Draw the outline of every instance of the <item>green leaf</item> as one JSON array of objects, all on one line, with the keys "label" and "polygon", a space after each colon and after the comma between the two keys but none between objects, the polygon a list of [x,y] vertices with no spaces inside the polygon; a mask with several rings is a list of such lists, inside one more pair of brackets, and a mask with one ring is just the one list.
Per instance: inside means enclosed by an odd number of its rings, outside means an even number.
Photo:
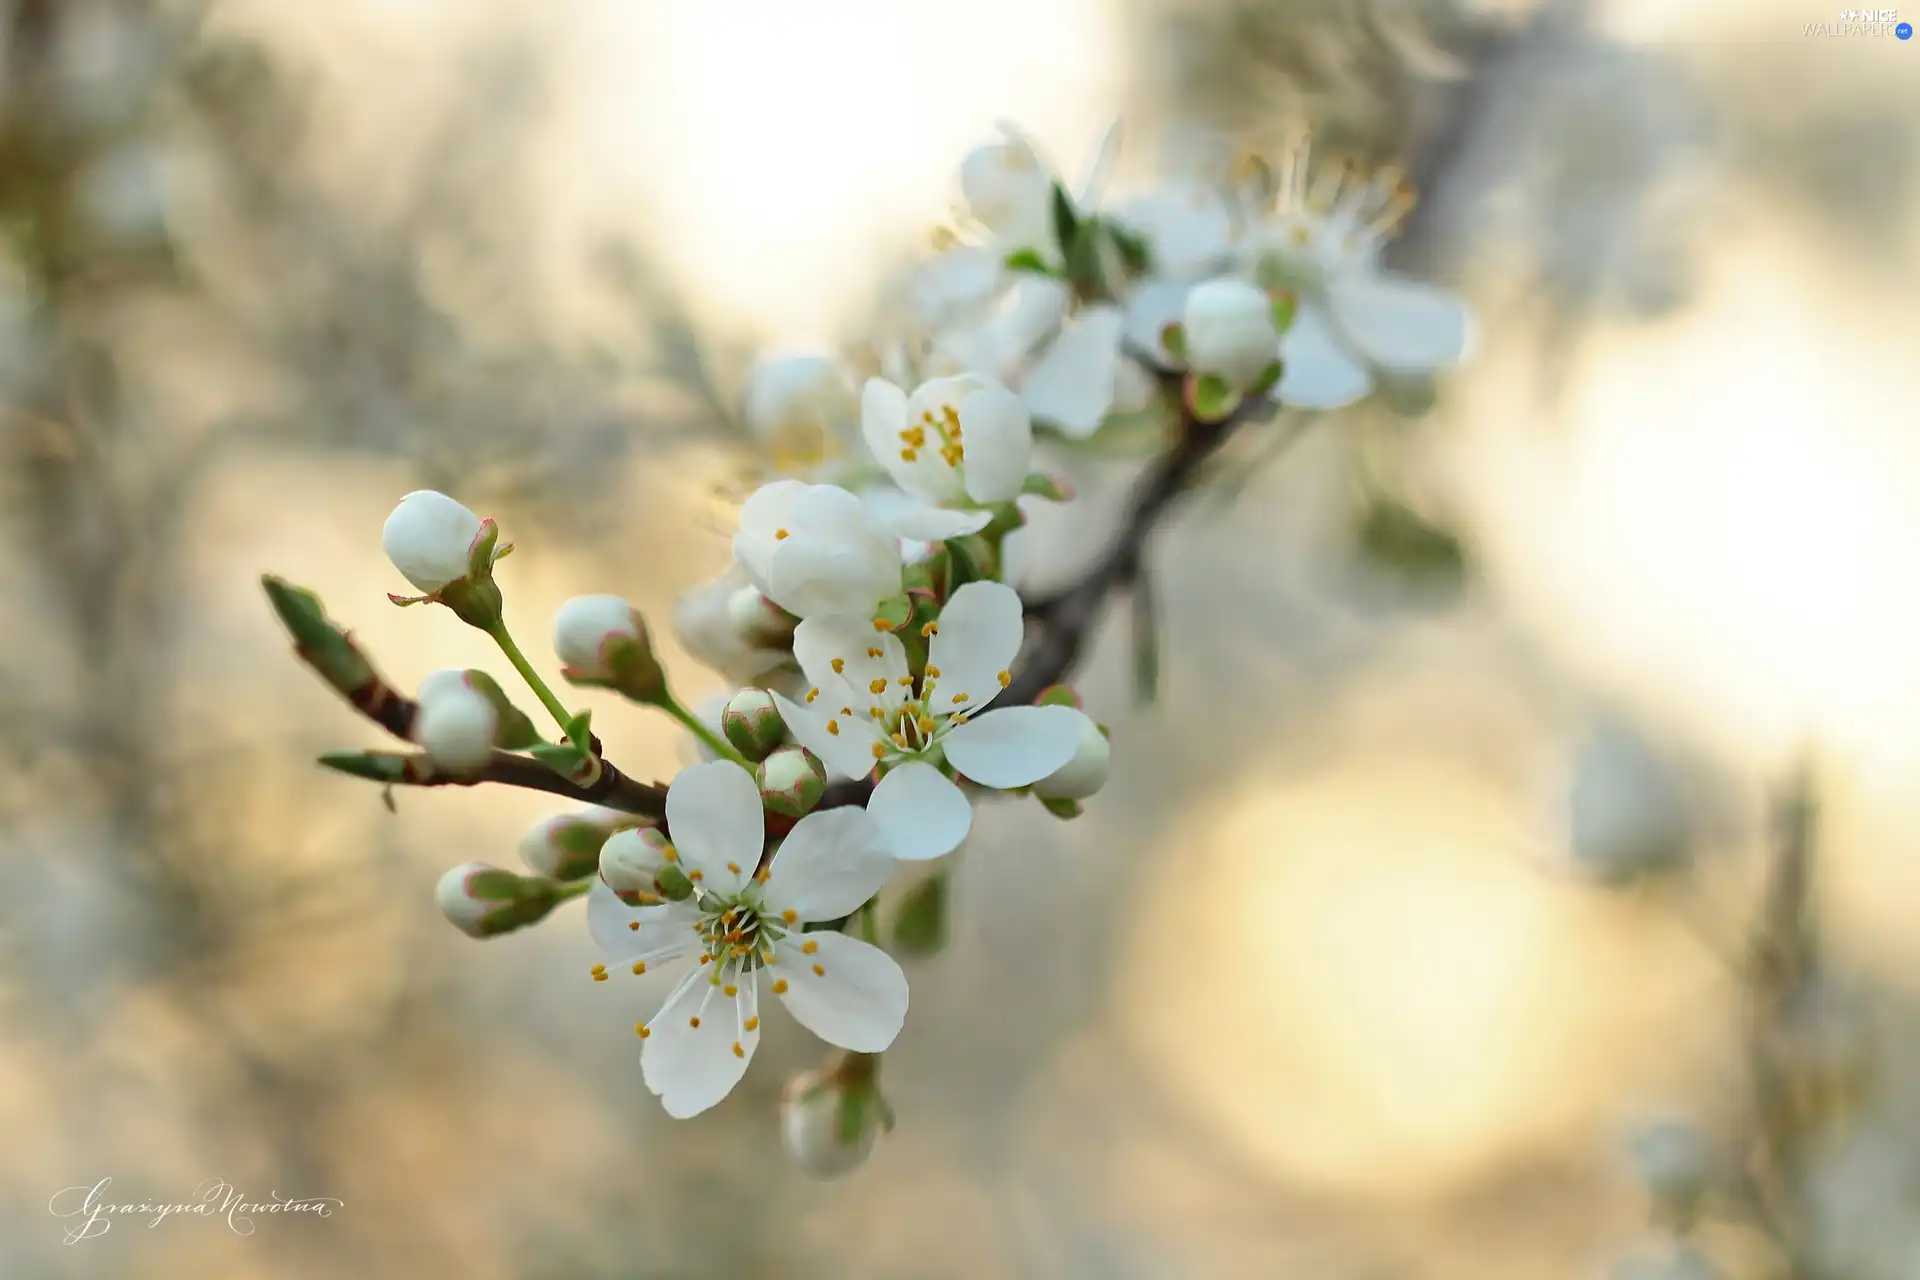
[{"label": "green leaf", "polygon": [[1036,250],[1029,248],[1023,248],[1008,255],[1003,263],[1006,271],[1034,274],[1051,278],[1058,278],[1060,272],[1046,262]]},{"label": "green leaf", "polygon": [[937,871],[909,889],[902,899],[894,917],[892,935],[895,949],[905,954],[922,956],[936,953],[945,946],[948,938],[948,905],[947,876],[944,871]]},{"label": "green leaf", "polygon": [[1138,706],[1149,706],[1158,700],[1161,664],[1160,622],[1155,591],[1144,569],[1136,577],[1131,594],[1132,647],[1134,692]]},{"label": "green leaf", "polygon": [[318,763],[324,767],[355,777],[390,784],[405,781],[408,756],[390,752],[365,751],[325,753],[318,757]]},{"label": "green leaf", "polygon": [[562,728],[568,738],[574,741],[588,741],[591,737],[591,709],[583,709],[564,722]]},{"label": "green leaf", "polygon": [[1080,221],[1070,196],[1060,183],[1055,182],[1052,187],[1052,224],[1055,237],[1063,257],[1071,263],[1076,243],[1080,240]]},{"label": "green leaf", "polygon": [[1451,593],[1463,586],[1468,570],[1466,548],[1457,536],[1397,500],[1375,495],[1360,512],[1356,537],[1357,548],[1368,563],[1405,581]]},{"label": "green leaf", "polygon": [[590,762],[576,747],[568,743],[542,744],[530,749],[527,754],[561,777],[570,781],[575,779]]},{"label": "green leaf", "polygon": [[326,617],[323,606],[315,594],[271,575],[264,575],[262,584],[272,606],[295,642],[297,652],[327,683],[341,693],[350,696],[377,680],[374,669],[353,644],[348,635]]}]

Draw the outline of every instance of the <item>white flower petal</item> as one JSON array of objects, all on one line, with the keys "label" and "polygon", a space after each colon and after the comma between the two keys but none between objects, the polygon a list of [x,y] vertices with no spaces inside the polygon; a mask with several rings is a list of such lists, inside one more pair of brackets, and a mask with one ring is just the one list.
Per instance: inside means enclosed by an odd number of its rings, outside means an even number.
[{"label": "white flower petal", "polygon": [[907,541],[924,544],[962,537],[977,532],[992,521],[992,513],[980,510],[958,511],[923,505],[889,507],[876,516],[893,535]]},{"label": "white flower petal", "polygon": [[880,779],[866,809],[881,830],[887,850],[894,858],[906,861],[923,861],[942,856],[958,847],[971,829],[972,805],[956,785],[932,765],[916,760],[899,765]]},{"label": "white flower petal", "polygon": [[1280,351],[1286,367],[1274,394],[1284,405],[1325,410],[1341,408],[1365,396],[1371,387],[1371,378],[1363,363],[1343,349],[1318,307],[1302,305],[1281,340]]},{"label": "white flower petal", "polygon": [[383,549],[397,569],[418,590],[429,594],[468,574],[468,551],[482,530],[482,520],[450,496],[433,490],[418,490],[405,495],[390,514],[382,530]]},{"label": "white flower petal", "polygon": [[[903,1026],[908,1006],[908,990],[905,975],[893,959],[878,948],[831,930],[791,936],[776,945],[777,960],[767,971],[776,980],[784,979],[789,987],[780,995],[795,1018],[822,1040],[853,1052],[879,1053],[891,1045]],[[809,955],[803,948],[810,943],[816,948]]]},{"label": "white flower petal", "polygon": [[[794,631],[793,654],[810,686],[821,690],[820,701],[814,709],[828,711],[853,702],[874,676],[892,675],[891,668],[879,669],[881,660],[868,657],[869,648],[887,649],[868,619],[844,615],[822,615],[803,620]],[[900,645],[897,637],[886,636],[896,647]],[[843,664],[839,671],[834,668],[836,658]],[[904,650],[899,661],[905,666]]]},{"label": "white flower petal", "polygon": [[964,436],[964,476],[966,491],[977,503],[1008,502],[1019,493],[1031,466],[1032,436],[1030,417],[1023,400],[1003,387],[994,384],[974,391],[962,401],[959,412]]},{"label": "white flower petal", "polygon": [[1115,306],[1101,304],[1085,308],[1048,347],[1022,385],[1022,395],[1034,417],[1048,422],[1071,438],[1085,438],[1098,429],[1113,404],[1125,315]]},{"label": "white flower petal", "polygon": [[1137,286],[1127,301],[1124,322],[1124,335],[1127,343],[1137,351],[1149,356],[1162,368],[1178,368],[1180,364],[1164,346],[1162,335],[1166,325],[1182,319],[1192,282],[1184,280],[1150,279]]},{"label": "white flower petal", "polygon": [[761,589],[765,590],[770,570],[770,563],[780,529],[790,530],[795,523],[794,509],[811,487],[797,480],[782,480],[765,485],[748,497],[740,512],[738,530],[733,541],[734,555],[740,566]]},{"label": "white flower petal", "polygon": [[942,609],[929,651],[929,664],[938,670],[929,712],[947,715],[960,710],[976,713],[1001,692],[999,673],[1010,669],[1024,639],[1023,611],[1018,592],[1002,583],[983,581],[961,585]]},{"label": "white flower petal", "polygon": [[880,601],[900,593],[898,551],[891,574],[860,549],[811,538],[792,537],[779,543],[771,555],[769,577],[762,589],[767,596],[791,614],[803,618],[821,614],[870,614]]},{"label": "white flower petal", "polygon": [[907,429],[908,401],[907,393],[891,382],[880,378],[870,378],[863,387],[861,405],[861,428],[864,441],[873,456],[895,481],[911,492],[916,491],[917,479],[914,468],[901,459],[901,433]]},{"label": "white flower petal", "polygon": [[968,780],[991,788],[1008,788],[1028,785],[1053,773],[1074,757],[1084,716],[1072,707],[1051,705],[1002,707],[954,728],[940,740],[951,765]]},{"label": "white flower petal", "polygon": [[1004,251],[982,246],[963,246],[941,253],[921,266],[907,283],[907,304],[929,329],[939,330],[977,318],[991,305],[1002,284]]},{"label": "white flower petal", "polygon": [[[758,1030],[744,1031],[741,1002],[726,998],[703,970],[696,971],[647,1027],[649,1035],[642,1045],[642,1076],[650,1091],[659,1097],[666,1112],[676,1118],[687,1118],[705,1111],[725,1098],[744,1075],[758,1041]],[[754,978],[745,979],[750,989]]]},{"label": "white flower petal", "polygon": [[773,912],[794,911],[800,921],[834,920],[851,914],[878,892],[895,868],[895,861],[886,850],[879,826],[865,810],[854,806],[813,812],[800,820],[783,842],[773,860],[763,891],[764,899]]},{"label": "white flower petal", "polygon": [[[604,881],[596,879],[588,894],[587,914],[590,936],[608,955],[627,960],[663,961],[691,951],[699,941],[693,926],[699,913],[687,903],[671,903],[642,907],[627,906]],[[636,922],[642,926],[637,931],[630,926]]]},{"label": "white flower petal", "polygon": [[668,828],[682,869],[704,890],[726,895],[737,893],[752,878],[765,843],[764,812],[757,786],[748,771],[728,760],[693,765],[681,770],[669,784],[666,806]]},{"label": "white flower petal", "polygon": [[1438,286],[1393,275],[1369,273],[1344,276],[1329,285],[1329,302],[1334,318],[1366,357],[1381,367],[1400,373],[1426,373],[1458,363],[1466,351],[1471,323],[1461,300]]},{"label": "white flower petal", "polygon": [[[876,760],[871,750],[879,738],[874,722],[863,714],[849,717],[839,715],[837,706],[819,714],[792,702],[775,691],[773,696],[790,731],[798,742],[832,768],[848,778],[863,778],[873,771]],[[830,722],[839,732],[828,729]]]}]

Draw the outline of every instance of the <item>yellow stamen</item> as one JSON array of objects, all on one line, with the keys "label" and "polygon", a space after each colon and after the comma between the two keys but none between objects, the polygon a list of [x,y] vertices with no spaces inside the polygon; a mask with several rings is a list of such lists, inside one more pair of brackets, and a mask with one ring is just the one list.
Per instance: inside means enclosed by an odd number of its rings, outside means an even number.
[{"label": "yellow stamen", "polygon": [[917,461],[917,451],[911,448],[901,450],[900,455],[901,460],[911,464]]},{"label": "yellow stamen", "polygon": [[829,719],[826,725],[827,732],[831,735],[837,736],[840,732],[837,719]]},{"label": "yellow stamen", "polygon": [[691,1028],[698,1029],[701,1024],[701,1019],[696,1015],[689,1018],[689,1024]]},{"label": "yellow stamen", "polygon": [[834,673],[839,674],[844,671],[845,659],[837,657],[831,660],[831,666]]},{"label": "yellow stamen", "polygon": [[893,626],[887,619],[876,617],[873,621],[874,631],[884,633],[893,631]]},{"label": "yellow stamen", "polygon": [[825,972],[823,966],[816,962],[812,967],[813,972],[818,976],[824,976]]},{"label": "yellow stamen", "polygon": [[[641,926],[641,922],[637,921],[631,921],[627,924],[630,931],[638,931]],[[650,895],[642,895],[645,896],[652,896]]]},{"label": "yellow stamen", "polygon": [[870,693],[874,695],[879,695],[885,692],[888,686],[888,681],[884,678],[875,678],[870,682],[869,687]]},{"label": "yellow stamen", "polygon": [[818,950],[818,944],[816,940],[810,939],[803,944],[802,949],[803,953],[809,955],[815,954]]},{"label": "yellow stamen", "polygon": [[907,740],[903,732],[897,731],[891,736],[891,740],[900,748],[905,749],[908,745]]},{"label": "yellow stamen", "polygon": [[898,677],[897,683],[903,687],[911,687],[913,682],[910,676]]},{"label": "yellow stamen", "polygon": [[757,1030],[760,1021],[757,1015],[747,1019],[743,1025],[744,1030],[751,1032]]},{"label": "yellow stamen", "polygon": [[925,671],[926,678],[935,679],[940,677],[941,672],[937,666],[929,665]]},{"label": "yellow stamen", "polygon": [[782,912],[782,918],[784,922],[790,925],[797,921],[797,912],[792,909],[788,909]]},{"label": "yellow stamen", "polygon": [[953,695],[951,700],[953,704],[960,704],[969,701],[969,695],[964,692]]},{"label": "yellow stamen", "polygon": [[703,872],[699,869],[694,869],[688,876],[689,880],[693,882],[700,882],[703,878]]},{"label": "yellow stamen", "polygon": [[930,737],[935,731],[935,723],[932,718],[923,716],[916,723],[917,730],[924,737]]},{"label": "yellow stamen", "polygon": [[997,673],[997,678],[1002,688],[1009,687],[1012,679],[1010,671],[1006,670],[1002,670]]},{"label": "yellow stamen", "polygon": [[884,746],[878,742],[874,742],[872,750],[873,757],[877,760],[884,759],[886,754]]},{"label": "yellow stamen", "polygon": [[744,1058],[745,1054],[742,1045],[737,1041],[732,1044],[732,1051],[735,1056],[739,1058]]},{"label": "yellow stamen", "polygon": [[870,659],[878,659],[884,657],[884,651],[877,647],[870,647],[867,651],[867,657]]},{"label": "yellow stamen", "polygon": [[671,864],[677,862],[677,851],[672,845],[667,845],[662,848],[662,855],[665,862]]},{"label": "yellow stamen", "polygon": [[650,1037],[650,1032],[646,1025],[642,1023],[636,1023],[635,1028],[636,1034],[643,1039]]},{"label": "yellow stamen", "polygon": [[775,530],[775,536],[776,540],[784,540],[791,536],[788,530],[783,528]]},{"label": "yellow stamen", "polygon": [[726,864],[729,871],[734,874],[740,874],[741,869],[737,863],[730,862]]},{"label": "yellow stamen", "polygon": [[737,987],[733,984],[727,984],[723,989],[723,994],[729,998],[737,996]]},{"label": "yellow stamen", "polygon": [[809,704],[813,703],[819,695],[818,687],[810,688],[805,698],[805,702]]},{"label": "yellow stamen", "polygon": [[591,967],[590,972],[597,977],[606,971],[606,966],[603,964],[597,964]]},{"label": "yellow stamen", "polygon": [[786,993],[788,989],[788,984],[785,979],[777,979],[772,985],[771,990],[777,995]]},{"label": "yellow stamen", "polygon": [[631,965],[631,970],[634,975],[641,975],[645,973],[647,968],[646,963],[642,961],[636,961]]},{"label": "yellow stamen", "polygon": [[926,440],[925,428],[916,426],[899,432],[899,437],[904,444],[916,449],[924,447]]}]

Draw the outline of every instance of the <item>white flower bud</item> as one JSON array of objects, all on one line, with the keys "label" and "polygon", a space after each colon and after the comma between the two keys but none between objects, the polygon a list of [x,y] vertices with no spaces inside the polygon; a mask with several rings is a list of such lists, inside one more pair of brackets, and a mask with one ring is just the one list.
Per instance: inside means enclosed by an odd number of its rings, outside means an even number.
[{"label": "white flower bud", "polygon": [[1058,770],[1032,785],[1033,793],[1045,799],[1079,800],[1092,796],[1104,786],[1109,775],[1110,747],[1107,737],[1092,719],[1082,714],[1080,733],[1073,757]]},{"label": "white flower bud", "polygon": [[436,900],[444,916],[465,934],[480,939],[495,936],[544,918],[557,900],[549,886],[540,881],[530,880],[477,860],[451,869],[442,876],[436,888]]},{"label": "white flower bud", "polygon": [[[840,1177],[863,1164],[872,1153],[883,1119],[869,1086],[857,1086],[860,1096],[854,1099],[832,1070],[811,1072],[792,1078],[782,1098],[781,1123],[783,1145],[790,1158],[807,1174],[820,1180]],[[848,1141],[846,1106],[849,1102],[861,1108],[852,1140]]]},{"label": "white flower bud", "polygon": [[1252,283],[1235,277],[1223,277],[1195,286],[1188,295],[1182,322],[1186,358],[1191,372],[1218,377],[1235,390],[1244,391],[1254,386],[1279,357],[1279,333],[1274,324],[1272,299]]},{"label": "white flower bud", "polygon": [[664,834],[655,827],[619,829],[606,839],[599,852],[599,871],[602,881],[630,906],[655,905],[664,900],[683,900],[692,893],[692,884],[670,857],[672,847]]},{"label": "white flower bud", "polygon": [[772,697],[764,688],[748,688],[740,691],[726,702],[721,718],[723,732],[728,741],[749,760],[757,761],[765,758],[781,744],[787,734],[784,721]]},{"label": "white flower bud", "polygon": [[459,502],[437,491],[423,490],[407,494],[389,515],[382,532],[383,549],[396,568],[420,592],[432,594],[469,574],[469,553],[482,532],[482,520]]},{"label": "white flower bud", "polygon": [[1666,764],[1631,726],[1609,717],[1596,722],[1575,749],[1566,804],[1567,835],[1576,863],[1604,882],[1617,884],[1682,864],[1690,853],[1694,834],[1687,803]]},{"label": "white flower bud", "polygon": [[763,648],[775,648],[790,644],[797,620],[769,600],[755,587],[749,584],[736,589],[726,600],[726,614],[728,622],[739,641],[749,646]]},{"label": "white flower bud", "polygon": [[602,846],[622,821],[635,821],[617,811],[595,808],[552,815],[533,826],[521,839],[519,851],[523,863],[535,874],[565,881],[577,880],[594,873],[598,868]]},{"label": "white flower bud", "polygon": [[[683,593],[675,607],[673,621],[675,636],[692,657],[738,683],[746,683],[789,660],[790,653],[778,645],[756,645],[745,637],[733,617],[733,599],[747,583],[744,574],[736,570],[726,576]],[[791,626],[786,643],[790,646]]]},{"label": "white flower bud", "polygon": [[644,627],[636,610],[621,597],[603,594],[572,597],[564,603],[555,616],[554,651],[567,668],[587,678],[606,679],[610,675],[606,658],[607,642],[611,639],[637,640],[645,635]]},{"label": "white flower bud", "polygon": [[763,803],[769,812],[792,818],[804,817],[823,797],[826,784],[824,765],[802,747],[786,747],[775,751],[757,766],[756,775]]},{"label": "white flower bud", "polygon": [[421,683],[418,712],[413,728],[413,738],[435,762],[449,769],[470,769],[485,764],[490,757],[499,725],[498,711],[490,700],[469,684],[463,671],[445,670],[432,673]]}]

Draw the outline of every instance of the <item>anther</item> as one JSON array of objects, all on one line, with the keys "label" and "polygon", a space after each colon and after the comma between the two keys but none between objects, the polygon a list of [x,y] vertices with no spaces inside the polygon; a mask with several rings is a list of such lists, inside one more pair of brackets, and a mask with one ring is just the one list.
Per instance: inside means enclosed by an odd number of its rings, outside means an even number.
[{"label": "anther", "polygon": [[700,882],[703,878],[703,874],[702,870],[696,868],[688,874],[689,880],[693,882]]},{"label": "anther", "polygon": [[641,975],[646,972],[647,966],[645,962],[641,961],[636,961],[631,965],[631,970],[634,975]]},{"label": "anther", "polygon": [[760,1021],[757,1015],[747,1019],[743,1024],[743,1029],[748,1032],[756,1031]]},{"label": "anther", "polygon": [[[930,637],[938,633],[938,625],[937,620],[927,622],[923,627],[921,633],[924,637]],[[929,674],[936,674],[935,669],[929,668]]]},{"label": "anther", "polygon": [[782,912],[782,918],[784,922],[790,925],[797,922],[797,912],[792,909],[788,909]]},{"label": "anther", "polygon": [[726,864],[729,871],[734,874],[740,874],[741,869],[737,863],[731,862]]},{"label": "anther", "polygon": [[775,981],[772,985],[771,989],[775,995],[785,994],[788,989],[788,984],[786,980],[782,978]]},{"label": "anther", "polygon": [[917,451],[911,448],[901,449],[900,456],[901,460],[908,463],[913,463],[917,461]]},{"label": "anther", "polygon": [[825,973],[823,966],[816,962],[812,967],[813,972],[818,976],[824,977]]},{"label": "anther", "polygon": [[819,691],[817,687],[810,688],[805,698],[805,702],[809,704],[813,703],[819,695]]},{"label": "anther", "polygon": [[775,531],[775,535],[776,540],[784,540],[791,536],[788,530],[782,528]]},{"label": "anther", "polygon": [[650,1036],[650,1031],[644,1023],[635,1023],[635,1029],[636,1033],[640,1038],[645,1039]]},{"label": "anther", "polygon": [[913,682],[911,676],[905,676],[897,678],[897,684],[903,687],[911,687]]},{"label": "anther", "polygon": [[642,923],[636,920],[628,922],[628,928],[632,931],[638,931]]},{"label": "anther", "polygon": [[843,658],[836,657],[831,660],[831,664],[832,670],[837,674],[844,672],[845,662]]},{"label": "anther", "polygon": [[840,732],[837,719],[829,719],[826,724],[826,730],[831,735],[837,736]]},{"label": "anther", "polygon": [[898,746],[903,749],[907,747],[908,743],[904,732],[896,730],[891,736],[891,740]]},{"label": "anther", "polygon": [[735,1056],[739,1058],[744,1058],[745,1054],[742,1045],[737,1041],[732,1044],[732,1051]]},{"label": "anther", "polygon": [[884,651],[877,647],[869,647],[867,651],[867,657],[870,659],[878,659],[884,657]]},{"label": "anther", "polygon": [[953,694],[951,701],[956,705],[964,703],[969,700],[969,695],[964,692]]},{"label": "anther", "polygon": [[1010,671],[1006,670],[1002,670],[997,673],[997,678],[1002,688],[1010,686],[1012,678]]},{"label": "anther", "polygon": [[701,1019],[696,1015],[689,1018],[689,1026],[694,1029],[698,1029],[701,1024]]},{"label": "anther", "polygon": [[870,682],[869,687],[870,693],[874,695],[879,695],[885,692],[889,684],[886,679],[877,677]]},{"label": "anther", "polygon": [[891,632],[894,626],[885,618],[877,617],[873,621],[873,625],[876,632]]},{"label": "anther", "polygon": [[932,718],[923,716],[916,723],[916,728],[923,737],[929,737],[935,732],[935,723]]},{"label": "anther", "polygon": [[880,742],[874,742],[872,750],[873,757],[877,760],[884,759],[886,754],[885,748]]},{"label": "anther", "polygon": [[737,994],[737,986],[733,984],[728,984],[723,987],[723,994],[729,998],[734,998]]},{"label": "anther", "polygon": [[818,949],[818,944],[816,940],[810,939],[803,944],[802,949],[803,953],[809,955],[817,953]]}]

